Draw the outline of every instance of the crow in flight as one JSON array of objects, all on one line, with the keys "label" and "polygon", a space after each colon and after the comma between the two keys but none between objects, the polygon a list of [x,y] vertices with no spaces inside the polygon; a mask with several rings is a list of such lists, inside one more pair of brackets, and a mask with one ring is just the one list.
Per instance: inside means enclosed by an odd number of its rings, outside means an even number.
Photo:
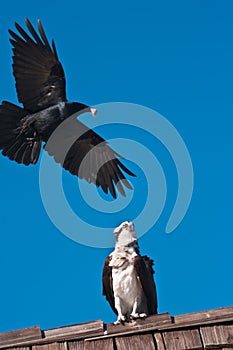
[{"label": "crow in flight", "polygon": [[[9,30],[11,37],[10,41],[13,46],[13,72],[15,79],[18,99],[24,109],[4,100],[0,106],[0,147],[2,154],[17,162],[27,165],[37,163],[43,141],[45,148],[54,159],[73,174],[85,179],[89,182],[101,187],[105,193],[109,192],[116,199],[116,187],[121,194],[126,195],[122,183],[128,188],[132,188],[122,171],[131,176],[136,176],[122,164],[119,159],[120,155],[113,151],[104,139],[75,118],[75,129],[78,135],[67,150],[63,159],[59,160],[53,145],[51,150],[45,146],[49,144],[49,138],[57,127],[65,120],[73,115],[89,111],[94,117],[97,110],[81,103],[68,101],[66,97],[66,82],[63,67],[59,60],[54,40],[51,47],[39,19],[38,21],[38,34],[28,19],[26,19],[26,24],[31,36],[19,25],[14,23],[18,33]],[[58,149],[64,146],[59,144]]]}]

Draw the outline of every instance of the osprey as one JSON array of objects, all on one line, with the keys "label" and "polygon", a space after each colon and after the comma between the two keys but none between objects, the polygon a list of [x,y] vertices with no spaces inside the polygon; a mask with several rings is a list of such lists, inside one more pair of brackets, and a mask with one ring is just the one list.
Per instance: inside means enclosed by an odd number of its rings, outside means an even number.
[{"label": "osprey", "polygon": [[[54,40],[51,47],[39,19],[38,21],[38,34],[28,19],[26,19],[26,24],[29,34],[19,25],[14,23],[18,33],[9,30],[11,37],[10,41],[13,46],[13,73],[19,102],[23,104],[22,108],[4,100],[0,106],[0,149],[3,155],[19,163],[27,165],[37,163],[43,141],[47,145],[50,137],[56,128],[66,119],[75,114],[88,111],[95,117],[97,110],[81,103],[68,101],[66,95],[66,82],[63,68],[58,56]],[[72,127],[72,133],[76,135],[67,151],[64,144],[60,145],[62,136],[51,148],[45,147],[49,154],[66,169],[71,173],[101,187],[105,193],[109,192],[116,199],[116,187],[121,194],[126,195],[122,183],[128,188],[133,189],[122,172],[123,171],[129,175],[136,176],[119,161],[120,155],[110,148],[104,139],[75,118],[75,123]],[[60,151],[63,155],[62,159],[58,157]]]},{"label": "osprey", "polygon": [[146,256],[140,256],[139,247],[133,222],[125,221],[118,227],[114,231],[116,239],[115,249],[105,260],[102,276],[102,280],[103,294],[108,301],[112,309],[118,316],[117,320],[115,324],[126,321],[130,319],[144,318],[150,315],[157,313],[157,301],[156,288],[153,276],[154,272],[152,267],[154,262]]}]

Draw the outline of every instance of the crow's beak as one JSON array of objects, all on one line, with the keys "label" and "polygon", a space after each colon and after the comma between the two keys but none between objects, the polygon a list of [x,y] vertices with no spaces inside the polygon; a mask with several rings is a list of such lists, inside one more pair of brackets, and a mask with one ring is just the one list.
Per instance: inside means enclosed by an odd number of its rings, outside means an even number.
[{"label": "crow's beak", "polygon": [[95,117],[96,117],[97,111],[97,109],[91,107],[90,110],[92,116]]}]

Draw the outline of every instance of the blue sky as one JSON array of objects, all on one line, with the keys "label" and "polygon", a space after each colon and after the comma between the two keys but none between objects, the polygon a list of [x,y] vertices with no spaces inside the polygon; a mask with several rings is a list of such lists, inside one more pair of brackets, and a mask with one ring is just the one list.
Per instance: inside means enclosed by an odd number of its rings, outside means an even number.
[{"label": "blue sky", "polygon": [[[166,177],[168,191],[165,207],[158,221],[150,231],[140,239],[141,254],[146,254],[155,260],[155,278],[158,290],[159,312],[170,312],[172,315],[232,305],[233,301],[232,260],[232,210],[233,206],[232,165],[232,125],[233,47],[232,40],[233,28],[232,17],[233,5],[231,1],[145,1],[118,1],[115,5],[105,1],[91,2],[69,1],[63,3],[42,1],[38,5],[28,1],[17,2],[13,0],[2,5],[0,26],[1,68],[0,99],[17,103],[11,64],[11,50],[7,28],[13,28],[14,20],[23,25],[25,16],[36,24],[37,17],[41,19],[49,39],[55,38],[58,53],[66,74],[68,99],[75,101],[81,101],[91,105],[112,102],[128,102],[142,105],[157,111],[169,120],[183,138],[191,156],[194,172],[194,191],[189,210],[181,223],[171,235],[165,234],[165,228],[175,201],[177,190],[177,175],[169,155],[161,144],[136,130],[130,130],[130,137],[150,148],[160,162]],[[4,331],[37,325],[43,329],[99,319],[109,322],[115,321],[115,316],[101,294],[101,274],[104,260],[111,250],[84,246],[66,238],[51,222],[43,206],[39,185],[39,165],[27,167],[20,166],[0,155],[1,182],[0,216],[1,220],[0,255],[1,286],[0,303],[0,331]],[[140,210],[145,190],[145,177],[137,166],[128,162],[139,176],[132,182],[136,189],[132,209],[107,217],[99,215],[94,223],[101,226],[106,218],[113,225],[125,220],[132,210]],[[76,213],[81,211],[76,178],[64,173],[64,186],[66,194]],[[104,128],[101,135],[106,138],[121,136],[127,137],[127,129],[114,129],[109,126]],[[93,220],[86,211],[87,222]]]}]

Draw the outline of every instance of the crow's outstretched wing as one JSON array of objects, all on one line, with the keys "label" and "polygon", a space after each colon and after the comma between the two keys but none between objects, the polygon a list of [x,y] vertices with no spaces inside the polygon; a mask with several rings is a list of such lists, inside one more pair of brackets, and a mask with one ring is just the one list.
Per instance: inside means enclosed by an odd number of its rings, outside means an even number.
[{"label": "crow's outstretched wing", "polygon": [[[135,176],[132,172],[125,167],[119,159],[120,155],[114,151],[112,149],[105,140],[94,131],[86,126],[78,120],[74,120],[70,117],[62,129],[60,134],[58,129],[55,141],[53,141],[53,137],[49,140],[45,147],[49,154],[54,157],[55,161],[61,164],[66,170],[82,179],[101,187],[106,194],[109,191],[114,198],[116,198],[116,188],[124,197],[125,195],[123,185],[132,190],[130,183],[125,178],[124,172],[131,176]],[[81,135],[78,138],[74,135]]]},{"label": "crow's outstretched wing", "polygon": [[156,288],[153,276],[154,273],[153,268],[153,261],[146,256],[141,256],[139,255],[134,258],[134,265],[141,284],[146,299],[148,310],[150,315],[156,314],[157,312],[157,297]]},{"label": "crow's outstretched wing", "polygon": [[61,101],[66,101],[65,80],[64,72],[61,64],[59,61],[54,41],[52,41],[52,49],[48,41],[40,21],[38,19],[38,25],[39,35],[36,31],[28,19],[26,19],[26,24],[31,36],[27,34],[21,26],[16,23],[14,23],[19,35],[9,29],[9,32],[12,37],[10,40],[13,46],[13,71],[16,83],[16,88],[19,102],[21,102],[26,110],[33,113],[46,108]]}]

